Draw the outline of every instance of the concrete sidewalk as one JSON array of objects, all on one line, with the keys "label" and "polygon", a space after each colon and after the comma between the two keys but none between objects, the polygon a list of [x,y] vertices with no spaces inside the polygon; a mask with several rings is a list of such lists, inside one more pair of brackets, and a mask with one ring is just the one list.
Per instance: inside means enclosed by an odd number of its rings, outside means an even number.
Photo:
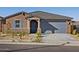
[{"label": "concrete sidewalk", "polygon": [[18,44],[16,45],[20,44],[31,45],[51,45],[55,46],[53,45],[58,46],[79,46],[79,41],[68,41],[70,42],[64,41],[54,41],[51,43],[42,42],[42,43],[30,42],[17,42],[19,41],[15,42],[5,41],[0,41],[0,44]]},{"label": "concrete sidewalk", "polygon": [[32,42],[10,42],[6,41],[2,42],[0,40],[0,44],[20,44],[33,45],[62,45],[64,43],[62,42],[55,42],[55,41],[51,43],[44,43],[46,42],[42,43]]}]

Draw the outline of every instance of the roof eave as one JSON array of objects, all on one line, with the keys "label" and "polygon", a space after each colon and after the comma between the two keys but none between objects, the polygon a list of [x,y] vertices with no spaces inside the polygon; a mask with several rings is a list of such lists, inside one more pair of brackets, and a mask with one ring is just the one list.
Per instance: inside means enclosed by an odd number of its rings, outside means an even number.
[{"label": "roof eave", "polygon": [[24,13],[26,14],[30,14],[29,13],[22,11],[23,12],[19,12],[8,16],[4,17],[4,19],[7,19],[14,16]]}]

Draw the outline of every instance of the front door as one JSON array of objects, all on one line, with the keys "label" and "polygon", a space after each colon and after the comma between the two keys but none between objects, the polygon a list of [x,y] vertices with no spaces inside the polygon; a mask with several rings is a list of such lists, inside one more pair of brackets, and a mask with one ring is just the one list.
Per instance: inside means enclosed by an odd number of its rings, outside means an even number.
[{"label": "front door", "polygon": [[37,31],[38,24],[36,20],[31,20],[30,23],[30,33],[36,33]]}]

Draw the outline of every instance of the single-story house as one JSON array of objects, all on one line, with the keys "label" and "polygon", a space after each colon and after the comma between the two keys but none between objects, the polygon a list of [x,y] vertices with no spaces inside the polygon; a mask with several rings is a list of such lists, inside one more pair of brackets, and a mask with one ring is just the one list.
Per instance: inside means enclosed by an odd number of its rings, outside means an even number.
[{"label": "single-story house", "polygon": [[74,19],[73,18],[66,16],[55,14],[41,11],[29,12],[31,13],[23,12],[24,11],[20,12],[4,17],[0,17],[0,30],[1,32],[9,30],[17,32],[15,31],[22,31],[30,33],[34,33],[38,32],[45,33],[65,33],[69,32],[69,25],[68,27],[69,24],[68,23],[72,20],[70,19]]}]

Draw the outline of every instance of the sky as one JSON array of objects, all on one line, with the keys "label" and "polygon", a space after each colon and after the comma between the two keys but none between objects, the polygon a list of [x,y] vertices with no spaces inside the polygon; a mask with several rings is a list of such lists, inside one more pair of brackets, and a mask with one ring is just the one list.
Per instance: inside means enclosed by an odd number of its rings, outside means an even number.
[{"label": "sky", "polygon": [[0,16],[5,17],[12,14],[23,11],[28,12],[39,11],[43,11],[56,14],[67,16],[74,18],[73,20],[78,21],[79,21],[79,7],[0,7]]}]

